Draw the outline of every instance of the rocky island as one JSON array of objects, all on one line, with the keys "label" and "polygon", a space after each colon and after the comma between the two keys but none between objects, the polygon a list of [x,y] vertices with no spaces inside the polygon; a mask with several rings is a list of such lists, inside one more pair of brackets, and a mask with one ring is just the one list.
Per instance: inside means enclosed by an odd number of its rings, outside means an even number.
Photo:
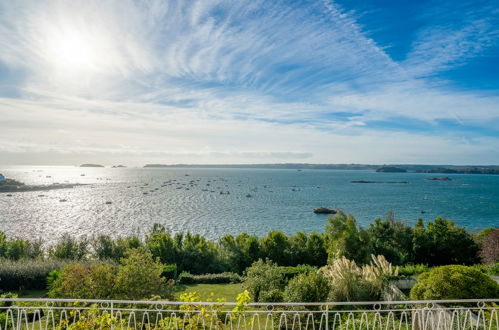
[{"label": "rocky island", "polygon": [[427,178],[426,179],[426,180],[435,181],[451,181],[452,179],[448,177],[429,177]]},{"label": "rocky island", "polygon": [[73,188],[82,184],[62,184],[40,185],[27,185],[21,182],[11,179],[6,179],[0,182],[0,193],[26,192],[31,191],[44,191],[56,189],[60,189]]},{"label": "rocky island", "polygon": [[313,210],[314,213],[317,214],[335,214],[338,212],[334,209],[331,209],[323,207],[321,207]]}]

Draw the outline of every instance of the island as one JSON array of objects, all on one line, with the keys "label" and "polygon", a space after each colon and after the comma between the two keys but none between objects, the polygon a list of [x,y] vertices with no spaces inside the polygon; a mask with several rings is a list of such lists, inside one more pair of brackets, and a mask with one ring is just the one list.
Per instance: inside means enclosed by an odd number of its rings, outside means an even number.
[{"label": "island", "polygon": [[120,165],[116,165],[112,166],[112,168],[125,168],[128,166]]},{"label": "island", "polygon": [[72,188],[83,184],[62,184],[40,185],[27,185],[21,182],[11,179],[6,179],[0,182],[0,193],[26,192],[31,191],[44,191],[56,189],[61,189]]},{"label": "island", "polygon": [[101,168],[105,166],[98,164],[83,164],[79,166],[82,167],[96,167]]},{"label": "island", "polygon": [[387,173],[404,173],[408,171],[402,168],[389,166],[385,166],[380,168],[379,167],[376,171],[376,172]]}]

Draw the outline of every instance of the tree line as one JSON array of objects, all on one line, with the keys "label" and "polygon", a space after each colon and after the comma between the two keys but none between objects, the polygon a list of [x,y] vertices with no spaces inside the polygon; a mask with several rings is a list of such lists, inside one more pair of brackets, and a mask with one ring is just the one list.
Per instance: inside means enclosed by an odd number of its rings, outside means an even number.
[{"label": "tree line", "polygon": [[[487,229],[478,234],[473,234],[449,220],[438,217],[433,221],[425,223],[420,219],[413,227],[402,221],[395,220],[391,212],[383,219],[377,218],[367,227],[359,226],[355,218],[339,211],[334,217],[330,217],[323,233],[299,233],[292,235],[286,235],[279,231],[272,231],[262,238],[246,233],[235,235],[224,235],[217,241],[211,241],[198,234],[186,233],[171,234],[158,224],[154,225],[146,236],[142,239],[136,236],[113,238],[106,235],[101,235],[91,238],[76,239],[70,235],[64,235],[56,244],[47,247],[41,240],[28,240],[9,238],[0,232],[0,258],[15,260],[26,258],[45,259],[86,260],[91,259],[120,261],[129,249],[144,248],[164,264],[176,264],[179,271],[187,271],[193,274],[214,273],[229,271],[241,274],[245,269],[259,259],[268,259],[280,266],[293,266],[305,264],[320,267],[326,265],[329,260],[345,257],[361,265],[369,263],[371,255],[382,255],[393,265],[418,264],[425,264],[432,266],[451,264],[463,264],[468,265],[480,262],[480,257],[490,263],[497,261],[497,251],[490,249],[491,243],[487,241],[487,237],[494,237],[497,241],[497,229]],[[481,246],[487,247],[487,251],[480,251]]]}]

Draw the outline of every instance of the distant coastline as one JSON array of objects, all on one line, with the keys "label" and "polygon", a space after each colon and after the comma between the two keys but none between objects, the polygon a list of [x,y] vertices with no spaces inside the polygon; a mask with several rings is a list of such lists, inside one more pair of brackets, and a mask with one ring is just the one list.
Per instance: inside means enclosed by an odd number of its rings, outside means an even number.
[{"label": "distant coastline", "polygon": [[143,168],[234,168],[277,169],[313,170],[318,169],[351,170],[370,170],[384,172],[383,168],[397,168],[398,172],[435,173],[458,174],[499,174],[499,165],[471,165],[467,166],[457,165],[439,165],[401,164],[385,165],[363,164],[320,164],[298,163],[278,163],[274,164],[147,164]]}]

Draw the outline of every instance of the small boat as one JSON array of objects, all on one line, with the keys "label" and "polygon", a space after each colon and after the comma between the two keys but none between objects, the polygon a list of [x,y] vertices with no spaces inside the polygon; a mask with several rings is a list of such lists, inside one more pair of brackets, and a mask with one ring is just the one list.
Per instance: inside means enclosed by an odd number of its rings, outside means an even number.
[{"label": "small boat", "polygon": [[105,204],[109,205],[113,203],[111,201],[107,201],[106,200]]},{"label": "small boat", "polygon": [[250,198],[253,196],[250,194],[248,194],[244,197]]}]

